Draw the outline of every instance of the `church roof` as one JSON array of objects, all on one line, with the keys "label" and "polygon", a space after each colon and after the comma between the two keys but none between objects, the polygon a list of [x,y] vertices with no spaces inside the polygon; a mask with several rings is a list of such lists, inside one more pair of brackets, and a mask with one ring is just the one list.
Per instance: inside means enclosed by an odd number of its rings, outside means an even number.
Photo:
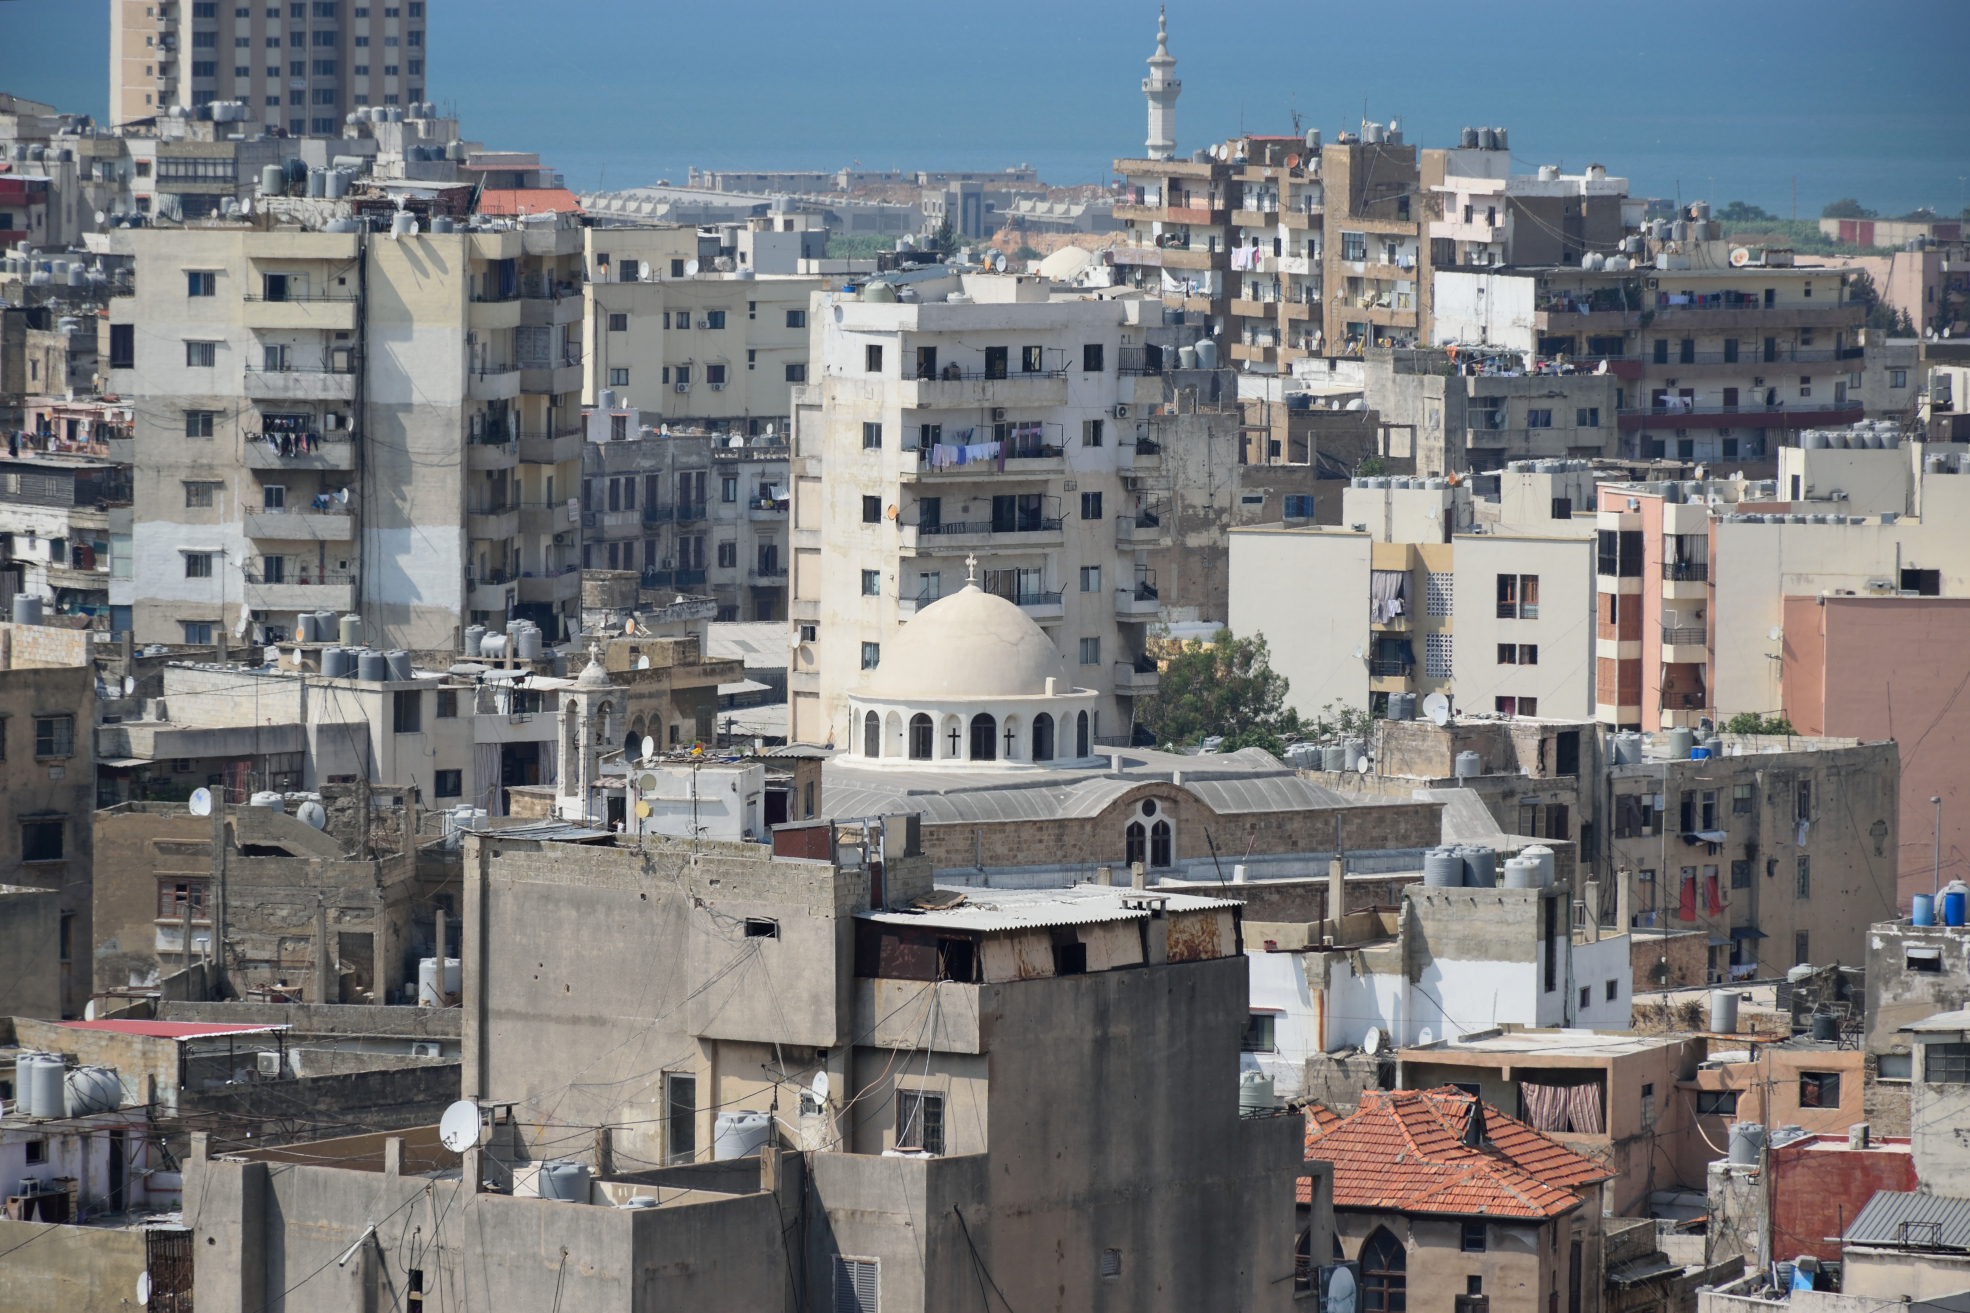
[{"label": "church roof", "polygon": [[899,636],[885,643],[879,666],[867,674],[857,694],[876,700],[1005,698],[1046,696],[1046,679],[1055,677],[1059,693],[1073,691],[1066,662],[1046,633],[1015,604],[968,583],[965,587],[920,609]]}]

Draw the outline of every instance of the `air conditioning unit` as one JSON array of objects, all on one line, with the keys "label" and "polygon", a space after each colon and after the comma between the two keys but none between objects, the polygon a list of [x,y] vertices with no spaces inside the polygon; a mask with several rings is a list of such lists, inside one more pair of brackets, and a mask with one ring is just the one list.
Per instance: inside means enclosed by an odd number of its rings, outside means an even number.
[{"label": "air conditioning unit", "polygon": [[1893,593],[1897,591],[1895,583],[1888,579],[1871,579],[1866,582],[1866,590],[1870,593],[1882,594]]},{"label": "air conditioning unit", "polygon": [[1130,410],[1129,406],[1125,403],[1117,403],[1112,409],[1112,414],[1115,419],[1125,419],[1129,416]]},{"label": "air conditioning unit", "polygon": [[1139,490],[1141,485],[1141,481],[1139,477],[1131,476],[1124,476],[1122,479],[1124,490],[1133,491]]},{"label": "air conditioning unit", "polygon": [[278,1077],[282,1070],[282,1054],[277,1051],[262,1051],[257,1054],[257,1068],[258,1074],[264,1077]]},{"label": "air conditioning unit", "polygon": [[559,532],[554,535],[553,539],[554,545],[564,545],[569,535],[565,532]]},{"label": "air conditioning unit", "polygon": [[715,392],[721,392],[724,390],[725,384],[721,383],[712,383],[708,386]]},{"label": "air conditioning unit", "polygon": [[442,1056],[441,1044],[436,1041],[412,1041],[410,1049],[411,1056],[418,1057],[438,1058]]},{"label": "air conditioning unit", "polygon": [[688,393],[691,385],[687,382],[679,382],[674,385],[676,393]]},{"label": "air conditioning unit", "polygon": [[709,319],[705,318],[701,318],[697,320],[697,328],[701,330],[707,330],[711,327]]},{"label": "air conditioning unit", "polygon": [[991,410],[991,417],[993,421],[998,422],[1004,421],[1006,417],[1006,408],[996,407]]}]

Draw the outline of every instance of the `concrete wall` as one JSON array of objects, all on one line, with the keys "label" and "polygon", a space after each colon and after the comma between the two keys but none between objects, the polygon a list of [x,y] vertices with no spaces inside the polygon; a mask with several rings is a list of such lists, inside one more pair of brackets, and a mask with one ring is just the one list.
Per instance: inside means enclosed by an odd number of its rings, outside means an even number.
[{"label": "concrete wall", "polygon": [[[1913,1042],[1899,1028],[1941,1012],[1954,1011],[1970,1004],[1970,934],[1944,926],[1916,927],[1906,921],[1881,922],[1869,927],[1865,977],[1865,1016],[1867,1024],[1864,1047],[1869,1072],[1867,1114],[1872,1124],[1883,1134],[1906,1134],[1909,1129],[1910,1084],[1907,1076],[1882,1076],[1882,1058],[1897,1058],[1905,1069],[1913,1062]],[[1911,949],[1934,954],[1935,971],[1912,969]]]},{"label": "concrete wall", "polygon": [[1354,653],[1369,643],[1370,537],[1360,533],[1315,534],[1271,528],[1237,529],[1230,534],[1230,574],[1229,625],[1241,638],[1263,633],[1269,645],[1271,667],[1288,680],[1287,702],[1305,716],[1315,715],[1331,703],[1366,711],[1369,691],[1368,663]]},{"label": "concrete wall", "polygon": [[8,962],[7,975],[0,977],[0,1015],[55,1019],[63,1015],[62,978],[59,950],[60,919],[60,896],[55,891],[0,884],[0,961]]},{"label": "concrete wall", "polygon": [[[1500,708],[1499,698],[1511,698],[1522,711],[1523,699],[1535,699],[1538,717],[1592,719],[1595,707],[1595,543],[1586,537],[1563,539],[1485,533],[1455,538],[1457,585],[1455,605],[1457,705],[1469,711],[1486,712]],[[1539,591],[1536,619],[1498,617],[1497,580],[1505,575],[1536,577]],[[1519,661],[1528,646],[1536,649],[1537,663],[1531,666]],[[1509,643],[1514,649],[1514,663],[1502,662],[1500,649]]]},{"label": "concrete wall", "polygon": [[[67,926],[65,938],[57,928],[60,1015],[80,1017],[87,1003],[92,981],[82,947],[92,941],[91,893],[93,838],[89,821],[95,807],[96,771],[92,729],[96,716],[95,675],[90,665],[0,670],[0,735],[4,735],[0,775],[5,808],[0,809],[0,884],[49,890],[57,894],[59,921]],[[42,755],[37,745],[37,719],[55,716],[70,717],[73,748],[60,755]],[[24,824],[57,824],[61,830],[60,858],[26,860]]]},{"label": "concrete wall", "polygon": [[1481,1254],[1462,1251],[1462,1219],[1345,1208],[1337,1210],[1336,1225],[1346,1257],[1358,1260],[1367,1241],[1377,1230],[1388,1229],[1406,1248],[1406,1299],[1420,1309],[1454,1307],[1456,1299],[1469,1291],[1468,1279],[1476,1276],[1493,1304],[1521,1308],[1545,1308],[1555,1291],[1563,1307],[1568,1306],[1568,1255],[1573,1242],[1582,1247],[1580,1306],[1582,1313],[1598,1313],[1603,1295],[1600,1281],[1601,1221],[1597,1187],[1586,1187],[1587,1201],[1570,1213],[1552,1221],[1493,1221],[1486,1225],[1486,1248]]},{"label": "concrete wall", "polygon": [[[213,1118],[201,1124],[225,1127],[231,1133],[215,1132],[214,1148],[229,1151],[266,1144],[303,1143],[316,1138],[323,1129],[342,1128],[355,1121],[372,1131],[435,1125],[449,1105],[459,1099],[459,1062],[415,1059],[415,1065],[303,1075],[296,1079],[231,1085],[211,1090],[184,1089],[177,1096],[178,1114]],[[350,1062],[375,1062],[373,1055],[350,1054]]]},{"label": "concrete wall", "polygon": [[11,1253],[32,1244],[33,1249],[10,1258],[5,1282],[6,1302],[11,1313],[60,1313],[134,1306],[139,1276],[148,1269],[145,1232],[0,1220],[0,1253]]},{"label": "concrete wall", "polygon": [[1970,1145],[1961,1129],[1970,1122],[1970,1085],[1933,1080],[1927,1070],[1930,1045],[1965,1043],[1965,1031],[1918,1033],[1915,1048],[1913,1077],[1910,1088],[1910,1127],[1916,1169],[1925,1192],[1956,1197],[1970,1196]]}]

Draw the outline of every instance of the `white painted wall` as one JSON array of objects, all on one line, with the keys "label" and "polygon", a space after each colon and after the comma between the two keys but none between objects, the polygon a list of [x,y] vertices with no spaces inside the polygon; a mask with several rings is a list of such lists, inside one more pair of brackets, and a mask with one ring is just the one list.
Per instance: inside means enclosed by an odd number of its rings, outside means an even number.
[{"label": "white painted wall", "polygon": [[[1459,705],[1470,711],[1491,711],[1498,696],[1535,697],[1539,717],[1591,719],[1594,713],[1596,612],[1595,541],[1584,536],[1558,537],[1465,534],[1455,538],[1457,584],[1453,611],[1457,637],[1454,682]],[[1497,578],[1505,574],[1539,578],[1539,603],[1537,619],[1498,617]],[[1515,649],[1537,647],[1537,665],[1505,664],[1499,661],[1499,646],[1508,643]]]},{"label": "white painted wall", "polygon": [[1329,702],[1366,709],[1369,687],[1367,662],[1354,654],[1370,644],[1369,616],[1370,536],[1348,532],[1266,527],[1234,528],[1229,535],[1229,626],[1240,638],[1263,633],[1269,645],[1271,666],[1289,680],[1288,701],[1304,715],[1315,714]]}]

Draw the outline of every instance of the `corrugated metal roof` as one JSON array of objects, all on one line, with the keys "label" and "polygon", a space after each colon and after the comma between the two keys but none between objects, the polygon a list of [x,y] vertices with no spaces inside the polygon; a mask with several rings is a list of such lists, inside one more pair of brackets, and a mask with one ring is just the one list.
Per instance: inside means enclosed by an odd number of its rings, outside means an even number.
[{"label": "corrugated metal roof", "polygon": [[1943,1033],[1970,1031],[1970,1008],[1936,1014],[1900,1028],[1903,1032],[1930,1033]]},{"label": "corrugated metal roof", "polygon": [[1847,1228],[1844,1243],[1927,1248],[1970,1249],[1970,1199],[1909,1192],[1880,1191],[1874,1194]]}]

